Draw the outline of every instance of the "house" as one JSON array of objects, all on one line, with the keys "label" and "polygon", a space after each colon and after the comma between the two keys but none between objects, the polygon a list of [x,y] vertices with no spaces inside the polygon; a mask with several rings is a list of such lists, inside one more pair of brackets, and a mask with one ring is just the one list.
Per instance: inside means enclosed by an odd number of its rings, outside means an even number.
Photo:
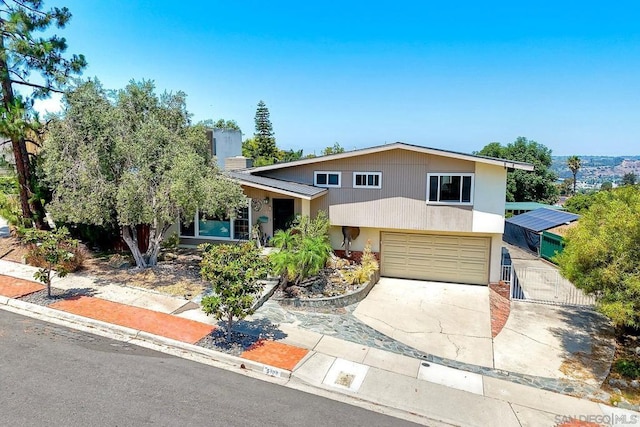
[{"label": "house", "polygon": [[549,260],[557,253],[561,252],[564,246],[564,241],[563,236],[567,229],[575,225],[580,215],[553,209],[545,208],[541,208],[524,213],[505,220],[504,240],[508,243],[519,247],[535,254]]},{"label": "house", "polygon": [[230,176],[241,184],[252,204],[235,218],[224,221],[202,220],[198,217],[190,227],[182,226],[180,232],[182,244],[195,244],[208,240],[229,240],[247,238],[251,225],[259,223],[264,233],[270,236],[278,229],[285,229],[296,214],[315,215],[321,210],[327,211],[331,223],[330,238],[333,249],[340,250],[343,239],[342,226],[359,227],[359,237],[353,241],[352,251],[361,251],[368,241],[379,257],[382,276],[477,284],[483,285],[499,281],[506,187],[507,169],[534,170],[530,164],[399,143],[393,143],[359,150],[267,166],[230,171]]}]

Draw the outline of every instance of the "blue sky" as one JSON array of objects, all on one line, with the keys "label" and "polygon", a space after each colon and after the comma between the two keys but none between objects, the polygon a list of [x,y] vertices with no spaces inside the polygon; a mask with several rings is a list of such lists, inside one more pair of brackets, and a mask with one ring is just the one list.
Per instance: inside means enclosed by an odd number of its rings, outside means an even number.
[{"label": "blue sky", "polygon": [[446,2],[414,1],[375,2],[225,1],[45,0],[45,6],[67,6],[74,15],[67,28],[56,32],[67,38],[70,53],[83,53],[90,64],[82,76],[99,78],[106,88],[123,88],[130,79],[153,79],[159,91],[184,91],[194,120],[226,118],[237,120],[246,137],[253,135],[256,104],[262,99],[267,103],[279,147],[317,153],[338,141],[346,150],[398,141],[465,152],[475,151],[492,141],[507,143],[522,135],[550,147],[555,155],[640,155],[640,5],[633,2]]}]

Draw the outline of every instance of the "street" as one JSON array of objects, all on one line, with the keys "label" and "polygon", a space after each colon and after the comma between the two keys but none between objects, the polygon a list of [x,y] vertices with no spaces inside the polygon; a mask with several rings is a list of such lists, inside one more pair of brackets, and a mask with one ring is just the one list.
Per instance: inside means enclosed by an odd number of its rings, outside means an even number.
[{"label": "street", "polygon": [[401,426],[414,424],[338,402],[128,344],[54,325],[0,310],[0,423],[9,426],[129,426],[153,425],[274,426]]}]

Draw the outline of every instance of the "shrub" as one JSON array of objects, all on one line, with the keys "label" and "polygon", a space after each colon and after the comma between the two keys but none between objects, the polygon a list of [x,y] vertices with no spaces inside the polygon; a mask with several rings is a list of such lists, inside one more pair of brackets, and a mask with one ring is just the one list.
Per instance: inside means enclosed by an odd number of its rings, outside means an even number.
[{"label": "shrub", "polygon": [[[78,244],[77,240],[69,239],[59,243],[57,247],[72,255],[69,257],[61,260],[60,264],[67,272],[74,272],[82,269],[86,260],[87,256],[86,250]],[[47,266],[46,253],[41,244],[30,242],[28,245],[28,251],[25,257],[25,262],[30,265],[37,267],[43,267]]]},{"label": "shrub", "polygon": [[34,229],[28,230],[25,238],[28,243],[32,245],[29,252],[31,257],[37,260],[40,268],[34,275],[35,279],[47,285],[47,290],[48,296],[51,296],[51,280],[54,272],[60,277],[66,276],[70,270],[66,267],[74,256],[73,249],[77,249],[78,242],[70,237],[68,230],[63,227],[51,232]]},{"label": "shrub", "polygon": [[161,248],[167,250],[173,250],[177,249],[180,241],[178,234],[174,232],[173,234],[169,236],[164,238],[161,243]]},{"label": "shrub", "polygon": [[7,220],[8,224],[14,228],[21,228],[26,226],[23,220],[19,199],[19,194],[17,181],[15,177],[9,176],[0,176],[0,217],[1,217]]},{"label": "shrub", "polygon": [[225,320],[227,324],[226,331],[228,340],[230,338],[234,319],[241,319],[253,313],[252,307],[257,294],[261,291],[262,285],[256,282],[266,274],[265,264],[262,258],[260,249],[251,241],[242,245],[231,245],[227,244],[213,245],[202,245],[203,257],[201,264],[201,275],[203,279],[211,283],[214,294],[203,298],[201,302],[203,311],[208,315],[214,315],[217,320]]},{"label": "shrub", "polygon": [[368,241],[363,251],[361,259],[361,264],[353,270],[345,272],[344,275],[345,280],[351,285],[356,284],[363,284],[370,280],[374,273],[379,269],[379,265],[371,250],[371,243]]},{"label": "shrub", "polygon": [[298,216],[294,222],[293,226],[291,228],[294,234],[298,233],[303,237],[328,237],[328,233],[330,225],[329,219],[325,211],[319,211],[314,219],[312,219],[308,216]]},{"label": "shrub", "polygon": [[640,378],[640,361],[632,359],[620,359],[615,362],[614,366],[614,370],[618,373],[624,377],[632,379],[636,379]]},{"label": "shrub", "polygon": [[279,231],[273,236],[272,243],[281,251],[274,253],[270,256],[271,267],[275,274],[283,277],[283,288],[287,287],[288,281],[298,284],[303,280],[319,273],[326,264],[332,250],[328,237],[329,221],[325,213],[321,210],[315,219],[311,219],[307,216],[300,216],[296,218],[293,227],[285,231]]},{"label": "shrub", "polygon": [[287,249],[283,248],[278,252],[272,254],[270,258],[272,268],[275,274],[283,277],[283,287],[286,287],[288,282],[293,282],[297,285],[303,280],[319,273],[326,264],[332,250],[327,237],[306,237],[302,239],[296,239],[295,243]]}]

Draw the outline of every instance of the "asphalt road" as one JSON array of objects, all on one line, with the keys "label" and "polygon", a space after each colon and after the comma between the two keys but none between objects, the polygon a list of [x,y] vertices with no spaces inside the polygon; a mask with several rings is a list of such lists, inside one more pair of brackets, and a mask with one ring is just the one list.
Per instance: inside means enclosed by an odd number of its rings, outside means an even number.
[{"label": "asphalt road", "polygon": [[54,325],[0,310],[0,426],[143,426],[148,425],[189,426],[402,426],[414,424],[331,400],[128,344]]}]

